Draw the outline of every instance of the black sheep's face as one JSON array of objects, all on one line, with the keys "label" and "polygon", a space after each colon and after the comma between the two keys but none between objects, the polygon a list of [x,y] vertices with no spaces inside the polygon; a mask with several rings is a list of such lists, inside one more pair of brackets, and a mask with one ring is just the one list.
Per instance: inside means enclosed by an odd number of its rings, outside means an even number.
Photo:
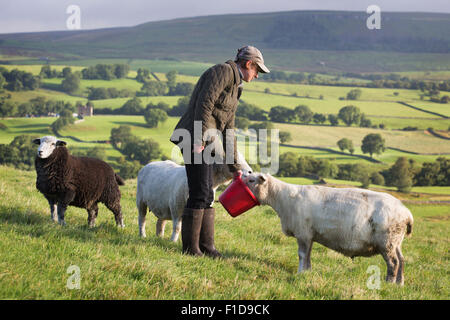
[{"label": "black sheep's face", "polygon": [[66,142],[59,140],[57,140],[57,138],[53,136],[46,136],[39,139],[32,140],[34,141],[32,142],[38,145],[39,145],[37,152],[37,156],[42,159],[48,158],[58,146],[65,146]]}]

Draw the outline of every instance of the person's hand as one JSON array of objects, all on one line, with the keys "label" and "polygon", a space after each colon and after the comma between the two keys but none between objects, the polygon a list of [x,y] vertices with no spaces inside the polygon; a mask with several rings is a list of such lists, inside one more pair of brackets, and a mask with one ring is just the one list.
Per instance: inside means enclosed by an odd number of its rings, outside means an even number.
[{"label": "person's hand", "polygon": [[204,150],[204,146],[195,144],[193,146],[193,152],[199,154],[197,153],[201,153]]}]

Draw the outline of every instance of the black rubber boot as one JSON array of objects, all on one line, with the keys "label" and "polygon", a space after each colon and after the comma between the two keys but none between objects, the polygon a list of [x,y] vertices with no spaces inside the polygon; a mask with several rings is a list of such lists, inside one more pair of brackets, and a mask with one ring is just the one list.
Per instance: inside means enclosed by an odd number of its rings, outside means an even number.
[{"label": "black rubber boot", "polygon": [[202,226],[200,234],[200,249],[204,254],[213,258],[220,258],[223,256],[215,249],[214,238],[214,230],[215,208],[208,208],[204,209],[204,213],[203,217]]},{"label": "black rubber boot", "polygon": [[199,246],[200,233],[202,226],[202,222],[204,213],[204,209],[195,209],[185,208],[182,217],[182,248],[183,253],[184,253],[196,256],[202,256],[203,254],[200,249]]}]

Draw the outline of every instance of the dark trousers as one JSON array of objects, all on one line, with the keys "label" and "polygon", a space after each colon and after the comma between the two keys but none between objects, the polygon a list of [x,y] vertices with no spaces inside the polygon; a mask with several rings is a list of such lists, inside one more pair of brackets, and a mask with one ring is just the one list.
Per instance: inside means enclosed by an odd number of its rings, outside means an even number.
[{"label": "dark trousers", "polygon": [[210,208],[214,200],[213,181],[213,168],[212,164],[207,164],[203,159],[203,152],[201,152],[202,158],[202,162],[194,165],[194,155],[195,154],[191,153],[192,159],[192,164],[185,164],[189,191],[189,196],[187,201],[186,208],[195,209],[201,209]]}]

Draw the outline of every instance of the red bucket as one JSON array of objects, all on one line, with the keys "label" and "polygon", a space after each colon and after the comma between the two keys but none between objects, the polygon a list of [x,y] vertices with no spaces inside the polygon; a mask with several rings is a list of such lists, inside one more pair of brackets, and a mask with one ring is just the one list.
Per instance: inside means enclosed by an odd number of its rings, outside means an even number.
[{"label": "red bucket", "polygon": [[219,197],[219,201],[231,216],[235,217],[247,211],[257,205],[259,205],[258,201],[251,191],[247,186],[242,180],[240,175],[235,177],[233,181]]}]

